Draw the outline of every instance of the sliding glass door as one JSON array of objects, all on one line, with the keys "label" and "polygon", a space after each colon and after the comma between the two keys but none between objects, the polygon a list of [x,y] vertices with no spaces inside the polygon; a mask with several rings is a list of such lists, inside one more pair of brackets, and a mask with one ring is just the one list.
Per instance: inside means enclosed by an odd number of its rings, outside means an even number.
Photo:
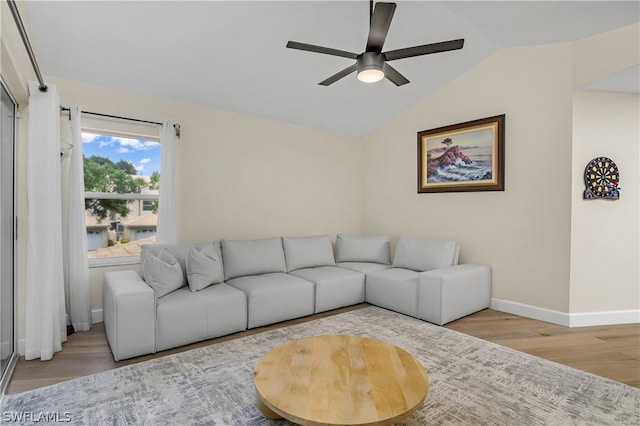
[{"label": "sliding glass door", "polygon": [[15,273],[14,251],[15,245],[15,213],[14,180],[15,172],[14,161],[16,104],[6,88],[4,82],[0,79],[1,92],[0,97],[1,102],[0,109],[0,395],[4,391],[17,360],[17,353],[15,333]]}]

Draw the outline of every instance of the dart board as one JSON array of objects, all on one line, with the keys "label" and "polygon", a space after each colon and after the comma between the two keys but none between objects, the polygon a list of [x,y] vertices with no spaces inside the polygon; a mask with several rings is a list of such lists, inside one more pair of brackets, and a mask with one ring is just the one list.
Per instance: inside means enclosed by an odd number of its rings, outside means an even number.
[{"label": "dart board", "polygon": [[620,175],[616,164],[610,159],[606,157],[596,157],[587,164],[584,175],[586,188],[584,192],[584,199],[590,199],[603,198],[618,199],[620,188],[618,187]]}]

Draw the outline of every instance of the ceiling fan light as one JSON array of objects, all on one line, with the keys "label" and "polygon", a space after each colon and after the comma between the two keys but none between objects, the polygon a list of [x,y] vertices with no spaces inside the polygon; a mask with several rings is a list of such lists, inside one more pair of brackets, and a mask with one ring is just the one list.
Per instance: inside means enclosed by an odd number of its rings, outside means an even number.
[{"label": "ceiling fan light", "polygon": [[361,81],[367,83],[373,83],[382,80],[385,76],[384,71],[379,68],[375,67],[371,67],[371,68],[359,70],[357,74],[357,78]]},{"label": "ceiling fan light", "polygon": [[374,52],[365,52],[357,57],[357,77],[361,82],[371,83],[379,81],[385,77],[384,68],[384,57],[382,54]]}]

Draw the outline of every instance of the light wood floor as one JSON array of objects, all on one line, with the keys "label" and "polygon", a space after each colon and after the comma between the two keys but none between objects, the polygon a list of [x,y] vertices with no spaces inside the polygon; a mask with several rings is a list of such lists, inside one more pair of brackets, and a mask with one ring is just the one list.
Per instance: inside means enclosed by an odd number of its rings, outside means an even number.
[{"label": "light wood floor", "polygon": [[[640,324],[569,328],[488,309],[445,325],[445,327],[537,356],[640,388]],[[90,331],[74,333],[63,346],[63,350],[55,355],[53,359],[48,362],[19,360],[6,392],[12,394],[135,363],[158,357],[285,326],[368,306],[363,304],[252,330],[150,355],[118,362],[114,361],[107,343],[103,323],[95,324]]]}]

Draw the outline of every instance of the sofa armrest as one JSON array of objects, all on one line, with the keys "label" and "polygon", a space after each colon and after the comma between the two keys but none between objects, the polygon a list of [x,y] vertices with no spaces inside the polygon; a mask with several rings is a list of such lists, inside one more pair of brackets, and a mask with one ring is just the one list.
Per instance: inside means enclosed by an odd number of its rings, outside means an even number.
[{"label": "sofa armrest", "polygon": [[491,272],[489,266],[469,264],[463,264],[450,267],[431,270],[420,273],[418,289],[418,318],[440,325],[442,325],[490,306],[491,284]]},{"label": "sofa armrest", "polygon": [[134,270],[106,272],[104,276],[103,295],[103,310],[106,335],[114,357],[116,361],[155,352],[155,325],[156,309],[155,292],[140,277]]}]

